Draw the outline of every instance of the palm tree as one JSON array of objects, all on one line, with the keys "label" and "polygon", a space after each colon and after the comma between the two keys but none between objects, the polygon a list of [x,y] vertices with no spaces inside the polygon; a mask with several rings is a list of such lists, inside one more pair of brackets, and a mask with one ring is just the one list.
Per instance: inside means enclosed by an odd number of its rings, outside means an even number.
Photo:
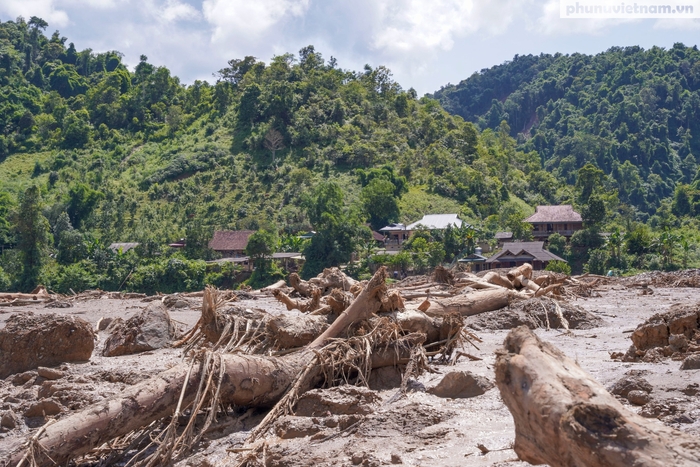
[{"label": "palm tree", "polygon": [[678,235],[673,233],[666,227],[655,241],[653,245],[656,250],[662,257],[662,263],[665,270],[668,267],[673,264],[673,257],[674,251],[680,239]]}]

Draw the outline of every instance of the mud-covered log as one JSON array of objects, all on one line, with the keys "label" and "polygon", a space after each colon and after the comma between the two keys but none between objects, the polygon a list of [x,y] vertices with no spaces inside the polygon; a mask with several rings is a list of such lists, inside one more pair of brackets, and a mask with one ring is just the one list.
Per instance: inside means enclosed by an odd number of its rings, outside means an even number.
[{"label": "mud-covered log", "polygon": [[301,279],[297,273],[290,273],[289,280],[290,286],[294,288],[301,296],[306,297],[311,297],[313,290],[317,288],[317,287],[310,283]]},{"label": "mud-covered log", "polygon": [[441,300],[430,300],[430,306],[425,310],[425,314],[438,316],[453,313],[457,313],[463,316],[470,316],[486,312],[500,309],[508,306],[512,299],[517,297],[517,293],[501,287],[493,290],[478,291]]},{"label": "mud-covered log", "polygon": [[519,276],[523,276],[528,279],[532,279],[532,270],[533,272],[532,266],[528,262],[522,265],[509,271],[506,276],[512,282],[517,285],[515,279]]},{"label": "mud-covered log", "polygon": [[512,289],[513,285],[511,281],[496,272],[492,271],[483,276],[483,281],[500,286],[508,289]]},{"label": "mud-covered log", "polygon": [[700,439],[642,417],[624,408],[605,388],[560,351],[550,344],[543,342],[529,329],[523,326],[510,332],[497,356],[496,365],[496,379],[502,398],[512,414],[515,424],[515,451],[521,459],[534,464],[548,464],[553,467],[579,467],[590,466],[613,467],[642,466],[700,466]]},{"label": "mud-covered log", "polygon": [[287,310],[290,311],[295,309],[305,313],[317,310],[320,306],[321,290],[315,287],[311,292],[311,298],[307,299],[294,299],[290,297],[281,290],[279,289],[273,289],[272,292],[275,298],[286,306]]}]

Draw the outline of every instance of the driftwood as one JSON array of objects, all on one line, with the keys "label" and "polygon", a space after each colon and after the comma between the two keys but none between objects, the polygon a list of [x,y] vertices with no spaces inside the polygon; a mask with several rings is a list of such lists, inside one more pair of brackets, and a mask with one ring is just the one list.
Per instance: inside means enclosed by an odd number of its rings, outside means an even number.
[{"label": "driftwood", "polygon": [[532,265],[526,263],[522,265],[509,271],[506,275],[509,280],[515,284],[515,279],[519,276],[523,276],[528,279],[531,279],[533,270]]},{"label": "driftwood", "polygon": [[700,439],[642,417],[626,409],[595,380],[575,363],[552,345],[542,341],[531,331],[523,326],[510,332],[497,356],[496,365],[496,379],[502,397],[515,421],[515,451],[522,460],[535,464],[548,464],[553,467],[570,467],[599,466],[603,467],[652,466],[700,466]]},{"label": "driftwood", "polygon": [[[178,406],[187,407],[194,400],[203,372],[193,368],[194,364],[182,363],[148,380],[129,388],[120,395],[95,404],[44,428],[40,435],[31,440],[33,453],[47,453],[50,457],[40,454],[33,460],[37,466],[65,465],[70,459],[84,454],[110,440],[125,435],[154,421],[172,415]],[[281,357],[233,354],[210,354],[219,359],[219,369],[222,373],[220,392],[221,403],[243,406],[270,407],[279,400],[320,349],[331,339],[337,336],[354,323],[368,318],[382,307],[381,296],[385,291],[386,270],[381,267],[345,312],[304,350]],[[382,357],[378,355],[371,364],[392,364],[400,360],[400,355]],[[8,465],[16,466],[26,456],[22,451],[12,457]],[[207,307],[203,305],[202,322],[211,321],[212,317],[203,315]]]},{"label": "driftwood", "polygon": [[486,282],[510,289],[512,289],[513,285],[511,281],[496,272],[492,271],[484,275],[483,280]]},{"label": "driftwood", "polygon": [[430,306],[424,310],[426,314],[439,316],[453,313],[457,313],[463,316],[471,316],[477,314],[500,309],[508,306],[512,299],[517,297],[517,293],[498,286],[499,289],[483,291],[479,291],[442,300],[430,301]]}]

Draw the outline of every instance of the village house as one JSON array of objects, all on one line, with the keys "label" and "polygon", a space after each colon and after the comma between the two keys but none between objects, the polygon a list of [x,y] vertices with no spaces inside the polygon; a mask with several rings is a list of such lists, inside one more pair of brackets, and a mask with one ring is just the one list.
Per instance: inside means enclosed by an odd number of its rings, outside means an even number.
[{"label": "village house", "polygon": [[225,258],[241,258],[245,256],[245,250],[247,246],[249,238],[255,231],[249,230],[241,230],[237,231],[225,230],[223,231],[215,231],[212,239],[209,243],[209,247],[213,250],[221,254]]},{"label": "village house", "polygon": [[552,206],[537,206],[534,214],[523,221],[533,225],[533,230],[532,234],[535,239],[541,239],[546,240],[552,233],[557,233],[565,237],[570,238],[574,232],[583,229],[581,213],[574,211],[572,205],[554,205]]},{"label": "village house", "polygon": [[534,241],[532,242],[515,242],[505,243],[502,251],[486,259],[483,264],[475,264],[475,272],[482,270],[504,268],[512,268],[520,266],[526,263],[530,263],[534,270],[541,270],[545,268],[550,261],[565,261],[564,259],[544,249],[544,241]]},{"label": "village house", "polygon": [[432,230],[444,230],[450,225],[458,228],[462,226],[463,222],[458,218],[458,214],[429,214],[423,216],[423,218],[407,226],[401,223],[391,224],[379,230],[379,232],[383,233],[386,237],[385,243],[387,251],[396,251],[400,250],[403,243],[410,238],[412,232],[422,227]]}]

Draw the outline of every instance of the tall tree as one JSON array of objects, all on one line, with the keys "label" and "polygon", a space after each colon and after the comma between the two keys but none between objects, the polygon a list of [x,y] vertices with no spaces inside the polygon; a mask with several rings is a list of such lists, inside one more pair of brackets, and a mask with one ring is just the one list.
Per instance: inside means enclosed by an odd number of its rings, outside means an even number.
[{"label": "tall tree", "polygon": [[19,209],[15,212],[14,219],[18,240],[17,247],[19,251],[22,264],[22,271],[19,281],[19,288],[24,291],[30,291],[37,285],[39,276],[46,257],[50,226],[48,221],[43,215],[41,209],[42,200],[38,186],[32,186],[21,195]]}]

